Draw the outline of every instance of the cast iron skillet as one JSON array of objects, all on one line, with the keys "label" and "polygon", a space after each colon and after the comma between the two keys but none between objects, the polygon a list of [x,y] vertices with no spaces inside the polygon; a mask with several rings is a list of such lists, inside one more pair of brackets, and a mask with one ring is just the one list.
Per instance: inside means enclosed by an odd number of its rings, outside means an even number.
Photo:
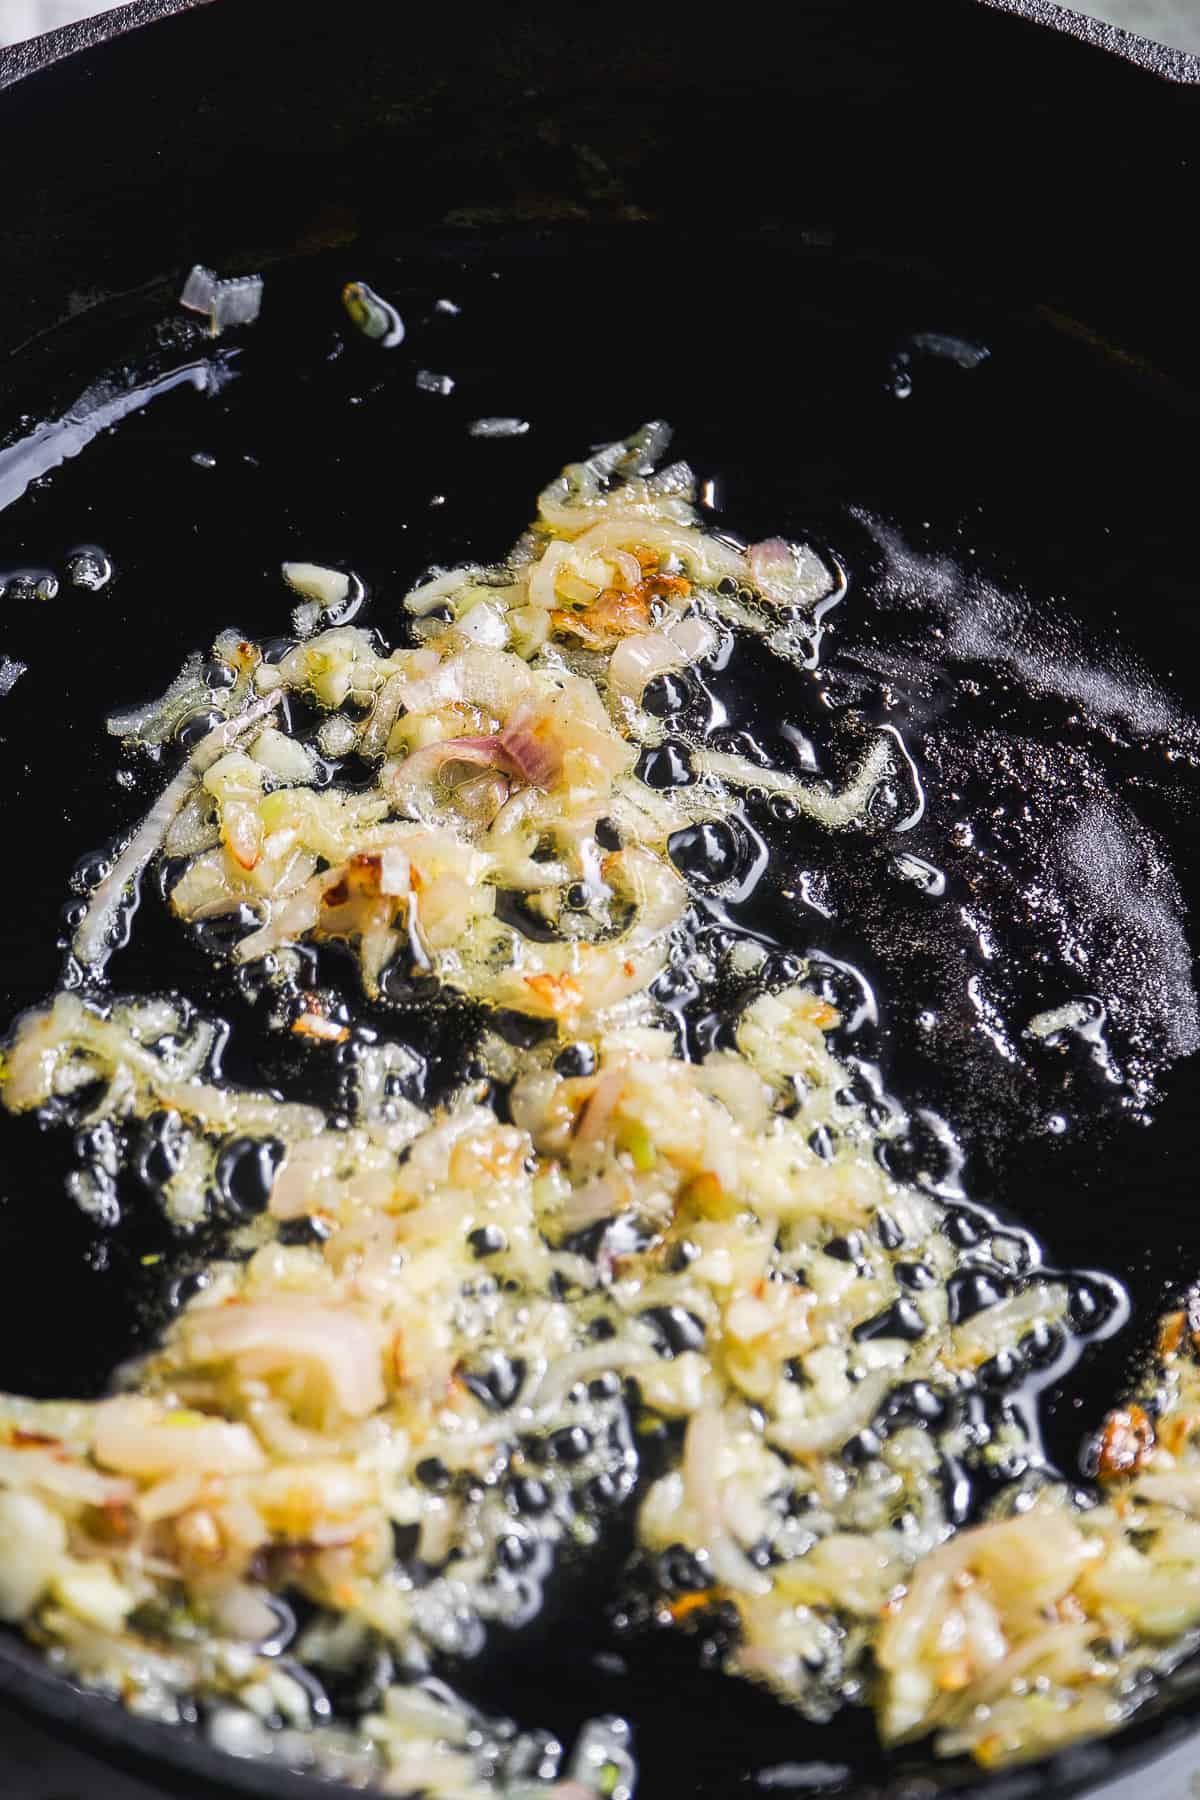
[{"label": "cast iron skillet", "polygon": [[[1109,56],[1058,8],[939,2],[916,9],[814,0],[777,14],[750,4],[707,28],[693,9],[442,6],[417,15],[144,1],[50,47],[0,59],[0,150],[8,276],[0,299],[0,446],[65,413],[108,370],[111,394],[206,347],[181,333],[174,297],[192,262],[269,276],[263,323],[236,343],[238,379],[212,402],[172,394],[103,438],[0,517],[0,568],[61,568],[80,541],[105,545],[119,572],[104,594],[5,604],[0,649],[28,666],[0,706],[8,874],[0,965],[4,1017],[47,993],[58,973],[57,921],[74,862],[130,816],[99,728],[105,707],[155,690],[188,649],[229,620],[262,632],[281,616],[268,572],[287,554],[350,561],[384,591],[435,558],[492,557],[509,541],[540,479],[580,448],[660,411],[679,421],[682,449],[720,474],[732,525],[825,533],[869,586],[869,547],[847,521],[850,502],[932,531],[1042,593],[1063,594],[1100,635],[1119,634],[1197,710],[1191,456],[1198,408],[1189,245],[1200,70],[1190,61],[1108,33]],[[880,1753],[862,1716],[811,1729],[751,1691],[705,1673],[670,1642],[627,1647],[627,1675],[596,1665],[602,1595],[580,1578],[534,1642],[463,1678],[483,1702],[566,1733],[601,1709],[635,1720],[645,1795],[727,1796],[764,1768],[810,1763],[808,1790],[868,1795],[1073,1793],[1188,1731],[1190,1676],[1118,1738],[1000,1778]],[[909,1054],[919,982],[867,908],[852,931],[803,920],[802,942],[852,952],[876,974],[890,1015],[889,1077],[963,1123],[976,1198],[1012,1195],[1059,1261],[1116,1269],[1145,1319],[1200,1263],[1187,1223],[1192,1187],[1191,1067],[1176,1069],[1151,1129],[1116,1122],[1049,1140],[1029,1125],[1045,1095],[1011,1082],[966,1031],[918,1059]],[[148,1201],[105,1242],[63,1200],[61,1145],[4,1119],[0,1384],[41,1393],[95,1390],[162,1312],[140,1254],[166,1242]],[[170,1782],[301,1798],[323,1790],[285,1771],[229,1763],[191,1735],[143,1723],[56,1678],[19,1641],[0,1639],[4,1694]],[[364,274],[401,301],[416,338],[403,380],[352,343],[331,376],[340,282]],[[953,368],[923,371],[910,401],[897,404],[894,352],[906,333],[934,329],[994,345],[999,377],[970,389]],[[1064,1462],[1121,1378],[1136,1332],[1099,1352],[1047,1406],[1051,1444]],[[204,998],[204,964],[145,912],[146,958],[125,957],[124,985],[169,980]],[[1195,811],[1146,782],[1150,819],[1167,837],[1190,906],[1199,892]],[[534,427],[521,441],[463,449],[470,413],[521,413]],[[411,374],[419,362],[459,372],[462,403],[416,397]],[[261,1052],[248,1032],[230,1072],[262,1080]],[[463,300],[462,326],[432,312],[435,294]]]}]

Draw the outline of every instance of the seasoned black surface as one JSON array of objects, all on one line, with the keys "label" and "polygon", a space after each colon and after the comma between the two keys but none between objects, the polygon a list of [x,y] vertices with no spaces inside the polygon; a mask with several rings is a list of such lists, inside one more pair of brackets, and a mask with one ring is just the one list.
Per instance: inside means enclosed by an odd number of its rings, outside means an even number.
[{"label": "seasoned black surface", "polygon": [[[3,373],[0,445],[63,412],[106,370],[157,371],[210,352],[172,308],[190,262],[268,272],[263,321],[230,345],[229,382],[208,398],[182,386],[131,416],[0,517],[0,567],[57,571],[82,541],[103,545],[119,572],[96,597],[63,583],[54,601],[5,602],[3,651],[29,665],[0,707],[8,842],[34,852],[10,868],[0,969],[8,1009],[40,998],[55,978],[57,921],[72,867],[146,799],[113,783],[116,754],[96,728],[105,709],[162,687],[185,651],[229,622],[251,632],[283,629],[287,605],[274,569],[287,555],[351,563],[376,590],[378,623],[426,562],[502,553],[541,481],[569,456],[658,412],[679,424],[678,450],[718,481],[724,521],[738,531],[811,534],[843,555],[853,586],[826,644],[831,663],[865,676],[867,714],[881,716],[880,638],[868,626],[884,573],[863,510],[993,581],[1075,609],[1100,645],[1117,636],[1195,706],[1189,288],[1172,275],[1172,209],[1191,192],[1179,152],[1195,110],[1183,95],[1007,20],[947,5],[933,24],[864,7],[852,36],[842,8],[800,8],[783,45],[752,17],[721,56],[663,16],[628,44],[547,18],[520,38],[472,15],[422,21],[427,40],[365,45],[339,29],[282,43],[241,8],[233,49],[227,0],[15,91],[0,118],[0,151],[39,145],[8,222],[14,257],[43,273],[0,295],[2,342],[40,336]],[[1190,1070],[1176,1072],[1149,1128],[1122,1118],[1075,1070],[1064,1103],[1039,1074],[1008,1071],[945,999],[946,1031],[918,1054],[912,1020],[955,966],[926,954],[918,898],[879,885],[866,865],[851,874],[837,921],[808,908],[772,924],[791,946],[850,956],[876,978],[885,1010],[879,1050],[896,1091],[940,1106],[964,1131],[972,1195],[1013,1203],[1061,1263],[1099,1264],[1126,1277],[1144,1318],[1193,1267]],[[861,1719],[812,1730],[757,1694],[696,1670],[686,1644],[627,1645],[628,1676],[595,1661],[612,1650],[593,1597],[573,1591],[536,1655],[490,1659],[466,1677],[481,1699],[565,1732],[596,1710],[626,1711],[637,1724],[645,1795],[724,1796],[752,1770],[810,1758],[843,1767],[862,1795],[908,1779],[880,1762]],[[0,1382],[39,1391],[92,1388],[153,1322],[162,1300],[139,1257],[167,1240],[149,1198],[105,1245],[62,1198],[62,1145],[5,1120],[0,1275]],[[114,980],[176,983],[226,1009],[232,997],[147,903]],[[1189,896],[1197,841],[1190,799],[1173,802],[1152,762],[1110,745],[1105,764],[1169,841]],[[1052,1445],[1064,1465],[1130,1356],[1130,1332],[1096,1356],[1049,1406]],[[367,278],[402,309],[411,335],[396,354],[344,339],[336,290],[348,278]],[[954,332],[992,351],[978,369],[928,357],[896,364],[908,335]],[[807,676],[757,694],[763,713],[822,730]],[[192,1753],[91,1704],[78,1717],[163,1755]],[[518,413],[532,425],[523,439],[477,444],[464,425],[480,413]],[[241,1079],[262,1079],[262,1042],[241,1017],[228,1066]],[[33,1659],[6,1647],[10,1676],[29,1700],[57,1705]],[[918,851],[942,856],[952,817],[936,787]],[[1056,1773],[1067,1784],[1102,1772],[1109,1752],[1091,1751]],[[418,366],[456,376],[450,400],[416,391]],[[252,1773],[258,1792],[312,1791],[285,1777]],[[1047,1136],[1045,1114],[1062,1103],[1072,1128]],[[46,715],[71,725],[43,751]],[[459,318],[432,309],[439,292],[464,306]]]}]

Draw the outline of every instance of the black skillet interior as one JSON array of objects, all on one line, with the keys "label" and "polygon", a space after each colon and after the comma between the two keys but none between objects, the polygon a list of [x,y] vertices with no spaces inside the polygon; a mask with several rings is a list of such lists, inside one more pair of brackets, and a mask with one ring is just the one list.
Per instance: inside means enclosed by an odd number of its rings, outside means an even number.
[{"label": "black skillet interior", "polygon": [[[783,24],[750,7],[720,44],[664,9],[622,36],[608,12],[523,8],[520,23],[464,6],[394,28],[276,17],[219,1],[18,84],[0,106],[0,158],[27,178],[5,204],[13,282],[1,299],[0,434],[0,488],[38,427],[199,360],[230,378],[162,393],[37,481],[0,516],[1,652],[25,668],[0,703],[0,748],[11,856],[0,967],[6,1017],[53,985],[72,868],[146,802],[114,780],[119,759],[99,726],[106,709],[153,692],[225,623],[264,635],[287,628],[277,563],[290,555],[354,565],[376,594],[372,622],[396,630],[395,595],[429,563],[499,556],[527,517],[533,492],[563,461],[651,416],[669,417],[732,530],[813,536],[845,562],[851,589],[827,639],[826,674],[744,685],[734,725],[766,737],[782,715],[826,749],[839,708],[898,724],[928,777],[928,814],[908,844],[948,876],[936,905],[863,851],[847,859],[794,835],[751,920],[792,948],[848,958],[876,984],[884,1022],[874,1044],[893,1088],[960,1127],[974,1199],[1014,1207],[1060,1263],[1116,1271],[1131,1289],[1135,1319],[1046,1396],[1048,1445],[1064,1468],[1123,1376],[1142,1325],[1200,1266],[1189,1226],[1192,1066],[1178,1065],[1157,1105],[1128,1106],[1083,1062],[1009,1058],[982,1029],[989,925],[1000,942],[1000,1012],[1060,999],[1071,947],[1051,916],[1019,900],[1056,852],[1055,815],[1030,788],[1063,778],[1072,828],[1092,829],[1079,797],[1105,784],[1165,841],[1188,908],[1200,890],[1188,706],[1197,709],[1189,446],[1197,414],[1182,221],[1197,96],[996,13],[946,3],[896,21],[894,10],[809,4]],[[751,1772],[814,1760],[832,1791],[926,1793],[969,1776],[879,1754],[862,1717],[815,1729],[709,1672],[669,1639],[612,1640],[603,1612],[612,1570],[574,1579],[530,1643],[457,1676],[484,1703],[563,1732],[602,1709],[636,1721],[645,1794],[727,1795]],[[124,1226],[102,1236],[62,1196],[68,1146],[4,1119],[0,1385],[35,1392],[93,1391],[163,1314],[169,1280],[187,1269],[148,1198],[129,1195]],[[1126,833],[1095,880],[1127,895],[1095,909],[1075,987],[1119,992],[1145,1028],[1127,1060],[1131,1080],[1186,1045],[1190,966],[1175,894],[1148,838]],[[229,1770],[201,1746],[76,1698],[7,1640],[0,1661],[12,1692],[125,1750],[264,1793],[314,1791],[283,1772]],[[228,1070],[242,1079],[311,1079],[274,1061],[252,1019],[148,898],[113,978],[126,986],[174,985],[235,1018]],[[174,304],[192,262],[268,275],[261,323],[213,346]],[[1173,1710],[994,1792],[1054,1781],[1064,1793],[1183,1725],[1184,1683]],[[352,277],[387,293],[409,324],[405,345],[387,353],[349,333],[336,296]],[[990,636],[929,687],[927,637],[981,597]],[[1035,746],[1000,778],[959,752],[976,728]],[[80,544],[102,546],[117,575],[94,595],[65,579]],[[528,420],[523,437],[478,442],[465,426],[484,413]],[[445,1019],[420,1026],[451,1076],[462,1042]],[[1030,697],[1027,671],[1044,652],[1074,673]],[[882,519],[925,559],[906,588]],[[965,573],[938,615],[926,603],[947,558]],[[58,576],[56,597],[37,600],[14,571]],[[419,368],[454,376],[452,395],[420,391]],[[1077,640],[1053,635],[1067,613],[1081,621]],[[1029,595],[1024,623],[1002,597]]]}]

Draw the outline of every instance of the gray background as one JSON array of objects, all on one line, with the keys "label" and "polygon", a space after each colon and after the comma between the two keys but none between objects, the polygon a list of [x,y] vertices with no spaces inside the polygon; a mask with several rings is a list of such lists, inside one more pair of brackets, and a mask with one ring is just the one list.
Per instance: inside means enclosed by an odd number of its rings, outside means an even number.
[{"label": "gray background", "polygon": [[[15,1718],[0,1702],[0,1792],[9,1800],[157,1800],[154,1791],[142,1782],[114,1774],[97,1778],[97,1764],[90,1758],[54,1742],[37,1727]],[[1088,0],[1074,9],[1142,33],[1177,48],[1200,51],[1200,0]],[[1200,1800],[1200,1751],[1187,1747],[1149,1766],[1141,1774],[1103,1790],[1094,1800],[1186,1800]],[[119,1],[115,0],[0,0],[0,45],[14,43],[77,18],[108,10]],[[922,0],[896,0],[896,4],[922,4]]]},{"label": "gray background", "polygon": [[1074,6],[1075,10],[1143,34],[1175,47],[1200,52],[1200,0],[1087,0]]},{"label": "gray background", "polygon": [[0,45],[11,44],[81,18],[112,9],[121,0],[0,0]]},{"label": "gray background", "polygon": [[1078,5],[1075,9],[1117,25],[1121,25],[1175,47],[1200,52],[1200,0],[1089,0],[1088,4]]}]

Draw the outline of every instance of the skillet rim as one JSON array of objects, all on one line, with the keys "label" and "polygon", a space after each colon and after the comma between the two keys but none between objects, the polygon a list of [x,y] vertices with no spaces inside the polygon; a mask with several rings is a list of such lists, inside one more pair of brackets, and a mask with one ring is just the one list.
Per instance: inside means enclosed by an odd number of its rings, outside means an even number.
[{"label": "skillet rim", "polygon": [[[240,1760],[210,1745],[193,1731],[138,1718],[113,1701],[53,1672],[37,1649],[5,1632],[0,1633],[0,1699],[63,1728],[68,1736],[137,1770],[147,1781],[184,1777],[201,1781],[214,1800],[233,1789],[273,1800],[318,1800],[344,1791],[339,1784],[254,1760]],[[943,1786],[898,1768],[884,1787],[870,1786],[871,1800],[914,1800],[917,1793],[941,1800],[1029,1800],[1046,1790],[1066,1798],[1151,1764],[1196,1733],[1196,1705],[1186,1696],[1171,1703],[1167,1689],[1161,1707],[1139,1715],[1114,1736],[1085,1743],[1010,1770],[952,1778]],[[0,52],[0,90],[131,32],[211,4],[213,0],[132,0],[126,5]],[[1200,57],[1172,49],[1044,0],[969,0],[1103,50],[1170,83],[1200,86]],[[850,1796],[860,1789],[830,1789]],[[963,11],[965,0],[950,0]]]},{"label": "skillet rim", "polygon": [[[967,0],[970,4],[1009,14],[1057,34],[1091,45],[1173,84],[1200,86],[1200,52],[1187,52],[1049,0]],[[215,0],[131,0],[101,15],[85,18],[0,50],[0,91],[23,79],[80,52],[203,5],[213,4]]]},{"label": "skillet rim", "polygon": [[1049,0],[977,0],[989,8],[1014,15],[1053,31],[1099,48],[1170,82],[1181,85],[1200,85],[1200,54],[1160,43],[1143,35]]}]

